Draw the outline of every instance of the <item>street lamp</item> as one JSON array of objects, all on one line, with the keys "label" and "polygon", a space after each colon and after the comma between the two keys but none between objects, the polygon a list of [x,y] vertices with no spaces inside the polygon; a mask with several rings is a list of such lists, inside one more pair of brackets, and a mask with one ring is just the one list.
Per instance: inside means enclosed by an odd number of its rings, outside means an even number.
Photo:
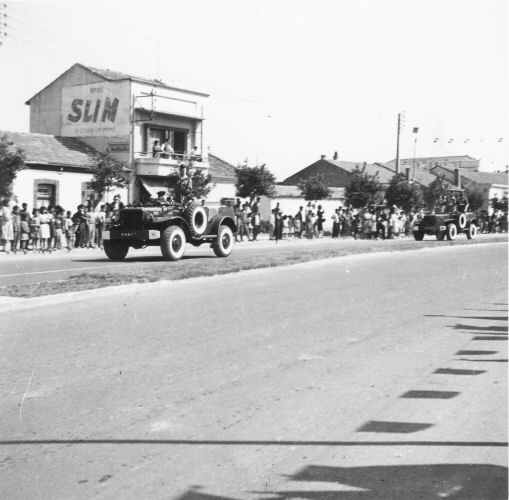
[{"label": "street lamp", "polygon": [[413,163],[413,180],[415,180],[416,164],[416,155],[417,139],[418,127],[414,127],[413,129],[414,139],[414,144]]}]

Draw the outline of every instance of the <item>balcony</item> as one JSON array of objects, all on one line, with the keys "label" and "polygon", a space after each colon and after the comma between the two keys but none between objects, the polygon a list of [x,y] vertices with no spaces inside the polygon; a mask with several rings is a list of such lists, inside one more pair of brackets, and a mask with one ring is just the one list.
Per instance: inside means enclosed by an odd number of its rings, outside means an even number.
[{"label": "balcony", "polygon": [[179,171],[179,167],[183,164],[187,166],[191,163],[193,168],[207,170],[209,166],[207,161],[199,155],[192,156],[184,154],[172,154],[171,157],[152,157],[152,155],[148,153],[135,153],[135,166],[136,174],[142,176],[166,176],[180,172]]}]

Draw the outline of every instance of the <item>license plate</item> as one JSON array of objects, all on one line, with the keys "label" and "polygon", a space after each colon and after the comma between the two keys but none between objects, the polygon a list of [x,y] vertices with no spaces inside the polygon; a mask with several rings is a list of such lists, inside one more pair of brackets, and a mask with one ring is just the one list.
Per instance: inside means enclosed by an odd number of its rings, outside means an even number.
[{"label": "license plate", "polygon": [[446,226],[439,226],[439,230],[441,231],[445,231],[446,230]]},{"label": "license plate", "polygon": [[102,236],[103,240],[109,240],[110,238],[110,231],[108,230],[103,230],[102,232]]},{"label": "license plate", "polygon": [[415,231],[419,231],[419,226],[414,226],[413,229]]}]

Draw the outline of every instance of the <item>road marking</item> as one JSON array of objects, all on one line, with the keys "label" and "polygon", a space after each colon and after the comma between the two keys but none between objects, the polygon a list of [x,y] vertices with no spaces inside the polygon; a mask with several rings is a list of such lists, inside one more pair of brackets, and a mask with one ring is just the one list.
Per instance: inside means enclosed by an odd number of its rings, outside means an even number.
[{"label": "road marking", "polygon": [[29,275],[41,274],[54,273],[72,271],[77,271],[95,269],[102,269],[106,267],[118,267],[118,265],[106,265],[89,267],[75,268],[70,268],[54,270],[39,271],[31,272],[20,273],[8,274],[0,275],[0,277],[11,277]]}]

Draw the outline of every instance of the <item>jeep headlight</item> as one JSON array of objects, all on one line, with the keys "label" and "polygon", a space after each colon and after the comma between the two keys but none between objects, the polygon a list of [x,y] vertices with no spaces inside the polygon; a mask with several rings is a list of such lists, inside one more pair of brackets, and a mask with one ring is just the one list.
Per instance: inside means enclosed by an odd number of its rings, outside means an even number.
[{"label": "jeep headlight", "polygon": [[152,214],[150,213],[144,213],[143,215],[143,219],[145,223],[150,223],[154,221],[154,218]]}]

